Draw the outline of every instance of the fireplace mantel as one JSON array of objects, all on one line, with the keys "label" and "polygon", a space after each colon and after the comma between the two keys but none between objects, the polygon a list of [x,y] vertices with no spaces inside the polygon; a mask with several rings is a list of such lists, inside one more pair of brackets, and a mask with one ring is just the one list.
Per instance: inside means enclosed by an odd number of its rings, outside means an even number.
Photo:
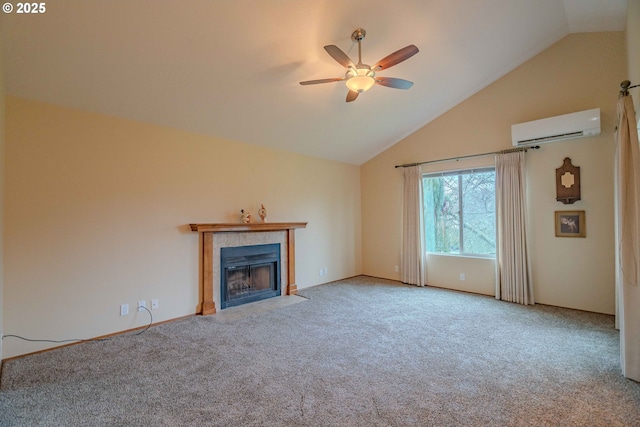
[{"label": "fireplace mantel", "polygon": [[295,295],[297,292],[297,287],[295,283],[295,228],[306,228],[307,222],[281,222],[277,223],[214,223],[190,224],[191,231],[202,233],[203,238],[202,241],[201,264],[202,272],[202,303],[198,313],[205,315],[216,313],[215,303],[213,300],[213,286],[214,282],[213,271],[213,241],[215,233],[233,233],[283,231],[287,231],[287,278],[286,295]]},{"label": "fireplace mantel", "polygon": [[221,223],[199,224],[190,224],[191,230],[198,232],[248,232],[271,231],[289,230],[299,228],[305,228],[307,224],[306,222],[282,222],[280,223]]}]

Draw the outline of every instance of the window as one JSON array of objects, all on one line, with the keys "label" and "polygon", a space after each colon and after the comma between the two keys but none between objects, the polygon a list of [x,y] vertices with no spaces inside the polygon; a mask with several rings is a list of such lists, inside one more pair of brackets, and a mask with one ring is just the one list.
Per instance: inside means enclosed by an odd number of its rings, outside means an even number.
[{"label": "window", "polygon": [[451,254],[488,256],[495,255],[496,240],[495,199],[495,170],[491,168],[470,170],[424,175],[423,180],[424,202],[424,215],[426,246],[428,252]]}]

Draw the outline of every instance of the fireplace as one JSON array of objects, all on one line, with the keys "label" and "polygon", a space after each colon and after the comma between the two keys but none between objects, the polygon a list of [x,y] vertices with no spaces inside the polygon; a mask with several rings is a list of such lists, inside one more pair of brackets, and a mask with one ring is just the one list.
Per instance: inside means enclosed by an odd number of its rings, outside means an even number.
[{"label": "fireplace", "polygon": [[221,299],[221,308],[225,308],[274,297],[281,295],[280,260],[280,243],[259,245],[232,247],[224,247],[220,249],[220,257],[221,287],[220,291]]},{"label": "fireplace", "polygon": [[207,315],[216,314],[216,304],[221,305],[221,283],[217,280],[222,278],[220,267],[220,249],[227,247],[235,247],[253,245],[281,243],[280,283],[282,288],[281,293],[287,295],[294,295],[298,292],[295,280],[295,230],[307,226],[307,222],[278,222],[276,223],[210,223],[190,224],[191,230],[201,234],[200,270],[201,276],[201,299],[197,310],[198,314]]}]

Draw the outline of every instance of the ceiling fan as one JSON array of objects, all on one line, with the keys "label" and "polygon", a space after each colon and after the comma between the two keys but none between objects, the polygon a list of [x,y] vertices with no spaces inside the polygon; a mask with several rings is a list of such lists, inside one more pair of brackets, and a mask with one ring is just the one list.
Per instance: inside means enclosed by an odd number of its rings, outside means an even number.
[{"label": "ceiling fan", "polygon": [[351,102],[355,100],[359,94],[368,90],[375,84],[400,89],[409,89],[414,83],[400,78],[382,77],[376,76],[376,72],[389,68],[409,58],[419,52],[418,48],[414,45],[407,46],[389,55],[377,62],[373,67],[362,63],[361,56],[361,43],[367,33],[364,29],[358,28],[352,33],[351,40],[358,42],[358,63],[356,64],[338,47],[334,45],[328,45],[323,47],[331,57],[347,69],[344,77],[313,80],[300,82],[301,85],[308,85],[341,81],[346,81],[346,85],[349,90],[346,98],[346,102]]}]

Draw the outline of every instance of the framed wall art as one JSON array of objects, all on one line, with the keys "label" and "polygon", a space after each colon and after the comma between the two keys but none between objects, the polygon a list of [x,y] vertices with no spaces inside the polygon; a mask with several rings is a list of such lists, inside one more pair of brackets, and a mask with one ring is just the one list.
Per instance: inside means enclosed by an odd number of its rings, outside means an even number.
[{"label": "framed wall art", "polygon": [[581,210],[579,211],[555,211],[555,233],[556,237],[586,237],[586,232],[585,211]]}]

